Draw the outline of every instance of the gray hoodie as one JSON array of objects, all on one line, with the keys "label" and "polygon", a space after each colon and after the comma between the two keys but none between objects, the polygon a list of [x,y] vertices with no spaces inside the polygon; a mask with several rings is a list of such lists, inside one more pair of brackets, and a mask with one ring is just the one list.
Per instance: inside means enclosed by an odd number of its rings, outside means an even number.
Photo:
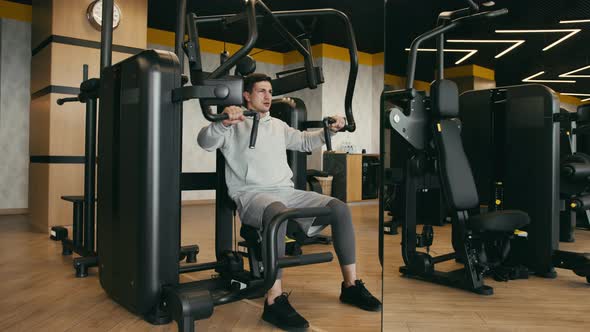
[{"label": "gray hoodie", "polygon": [[227,128],[220,122],[214,122],[200,130],[197,141],[202,148],[208,151],[213,151],[219,148],[226,159],[226,168],[225,172],[229,195],[234,201],[240,192],[270,192],[295,187],[291,179],[293,175],[287,161],[286,150],[309,152],[320,147],[325,143],[323,130],[304,132],[292,128],[281,120],[268,115],[260,119],[256,146],[253,150],[248,148],[253,120],[250,118]]}]

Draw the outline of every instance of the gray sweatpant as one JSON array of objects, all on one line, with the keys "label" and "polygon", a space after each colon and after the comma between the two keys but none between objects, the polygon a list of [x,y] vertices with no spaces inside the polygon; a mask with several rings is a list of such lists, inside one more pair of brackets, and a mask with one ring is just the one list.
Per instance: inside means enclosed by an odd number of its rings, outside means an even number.
[{"label": "gray sweatpant", "polygon": [[[340,265],[347,265],[355,263],[355,242],[354,231],[350,212],[346,204],[337,199],[331,199],[325,206],[331,208],[332,212],[331,216],[319,217],[315,224],[328,224],[331,226],[333,243]],[[282,202],[276,201],[267,206],[264,211],[262,219],[263,227],[269,224],[275,215],[287,208]],[[287,223],[285,223],[279,228],[278,237],[278,257],[283,257],[285,254],[285,240]],[[282,275],[282,268],[277,272],[277,279],[281,279]]]}]

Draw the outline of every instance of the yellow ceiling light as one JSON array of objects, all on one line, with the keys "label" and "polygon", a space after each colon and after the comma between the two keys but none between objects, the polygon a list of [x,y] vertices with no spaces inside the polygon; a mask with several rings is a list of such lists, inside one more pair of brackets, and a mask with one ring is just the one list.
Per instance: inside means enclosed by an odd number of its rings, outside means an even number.
[{"label": "yellow ceiling light", "polygon": [[513,45],[508,48],[495,56],[495,58],[499,58],[516,48],[523,44],[526,40],[447,40],[447,42],[456,43],[512,43]]},{"label": "yellow ceiling light", "polygon": [[576,81],[572,80],[545,80],[533,79],[545,73],[544,70],[533,75],[522,80],[522,82],[526,82],[543,83],[576,83]]},{"label": "yellow ceiling light", "polygon": [[588,66],[576,69],[567,73],[566,73],[559,75],[559,77],[572,78],[590,78],[590,75],[572,75],[572,74],[588,69],[590,69],[590,65]]},{"label": "yellow ceiling light", "polygon": [[[478,52],[478,50],[472,49],[444,49],[444,52],[464,53],[468,54],[454,63],[458,65],[463,62]],[[423,49],[418,49],[418,51],[423,52],[435,52],[438,50],[436,49],[425,48]],[[405,51],[410,51],[410,49],[406,47]]]},{"label": "yellow ceiling light", "polygon": [[569,32],[568,34],[555,42],[543,48],[543,51],[546,51],[550,49],[569,38],[581,31],[581,29],[545,29],[541,30],[496,30],[495,33],[565,33]]}]

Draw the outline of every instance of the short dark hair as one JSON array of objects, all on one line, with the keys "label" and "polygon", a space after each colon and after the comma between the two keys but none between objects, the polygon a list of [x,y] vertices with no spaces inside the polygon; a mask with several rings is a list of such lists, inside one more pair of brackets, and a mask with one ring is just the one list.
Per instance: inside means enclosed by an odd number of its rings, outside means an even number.
[{"label": "short dark hair", "polygon": [[252,74],[245,76],[243,80],[243,90],[251,93],[255,83],[259,82],[266,81],[270,83],[272,80],[270,77],[265,74],[261,73],[252,73]]}]

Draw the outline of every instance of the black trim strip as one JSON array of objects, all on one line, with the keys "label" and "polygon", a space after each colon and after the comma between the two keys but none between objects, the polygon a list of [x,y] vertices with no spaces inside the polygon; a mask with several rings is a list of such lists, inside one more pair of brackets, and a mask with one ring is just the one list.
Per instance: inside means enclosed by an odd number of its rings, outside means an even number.
[{"label": "black trim strip", "polygon": [[[51,35],[32,50],[32,56],[34,56],[51,43],[57,43],[77,46],[91,48],[100,49],[100,42],[81,39],[63,36],[57,35]],[[116,52],[132,54],[134,55],[143,51],[143,49],[118,45],[113,45],[112,50]]]},{"label": "black trim strip", "polygon": [[31,99],[35,99],[41,97],[50,93],[55,93],[73,95],[77,95],[80,93],[80,89],[76,87],[60,86],[54,85],[50,85],[36,92],[31,95]]},{"label": "black trim strip", "polygon": [[209,190],[217,188],[217,173],[181,173],[180,183],[182,191],[201,190]]},{"label": "black trim strip", "polygon": [[85,156],[30,156],[30,162],[33,163],[59,164],[85,164]]},{"label": "black trim strip", "polygon": [[49,37],[42,41],[38,46],[33,49],[32,50],[32,56],[34,56],[37,54],[48,45],[53,41],[53,36],[49,36]]}]

